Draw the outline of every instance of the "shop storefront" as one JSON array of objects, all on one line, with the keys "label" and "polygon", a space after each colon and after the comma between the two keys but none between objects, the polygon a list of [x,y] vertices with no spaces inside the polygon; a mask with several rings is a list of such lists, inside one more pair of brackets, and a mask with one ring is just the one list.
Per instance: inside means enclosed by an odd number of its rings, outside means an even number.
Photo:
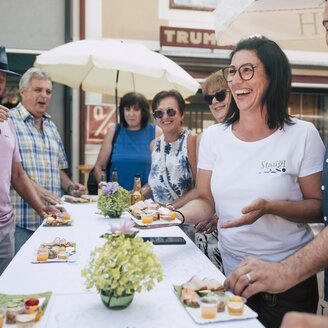
[{"label": "shop storefront", "polygon": [[[50,49],[71,39],[88,39],[111,38],[125,42],[140,43],[170,58],[182,67],[201,83],[211,73],[227,65],[230,51],[228,47],[221,48],[216,45],[211,12],[215,6],[216,1],[195,1],[191,2],[176,0],[161,0],[155,1],[143,0],[136,2],[128,0],[71,0],[70,2],[60,1],[57,5],[47,0],[40,9],[40,16],[45,17],[52,22],[52,26],[46,25],[47,37],[22,38],[22,29],[13,31],[12,35],[3,34],[2,38],[9,51],[8,55],[11,69],[22,73],[33,65],[35,57],[40,51]],[[50,110],[63,138],[68,155],[72,160],[71,164],[72,172],[77,177],[75,167],[79,164],[94,164],[104,135],[109,123],[115,121],[115,99],[113,95],[87,94],[55,84],[55,90]],[[289,56],[293,69],[293,88],[290,100],[290,113],[300,118],[313,122],[318,129],[324,141],[328,142],[328,59],[313,56],[306,61]],[[199,91],[196,95],[189,97],[186,102],[185,126],[198,133],[215,123]],[[5,102],[11,107],[17,103],[17,79],[9,79]],[[33,25],[30,18],[24,24],[24,17],[20,17],[25,26],[29,26],[27,31],[28,35],[38,35],[39,26]],[[10,17],[10,1],[6,0],[2,5]],[[49,7],[54,14],[49,16]],[[38,49],[30,52],[25,49]],[[33,12],[27,12],[29,18]]]}]

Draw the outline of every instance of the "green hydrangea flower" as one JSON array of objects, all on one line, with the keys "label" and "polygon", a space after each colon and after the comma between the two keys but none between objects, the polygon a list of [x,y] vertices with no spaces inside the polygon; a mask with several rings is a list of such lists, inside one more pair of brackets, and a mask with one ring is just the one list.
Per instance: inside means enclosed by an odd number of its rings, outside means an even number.
[{"label": "green hydrangea flower", "polygon": [[120,186],[115,183],[109,182],[102,187],[102,191],[98,197],[98,201],[97,205],[99,210],[101,211],[104,216],[108,216],[114,218],[119,218],[121,215],[124,209],[129,207],[131,198],[130,193],[126,190]]},{"label": "green hydrangea flower", "polygon": [[88,289],[95,287],[98,292],[103,291],[110,292],[116,297],[135,292],[141,292],[142,289],[151,290],[154,286],[156,279],[159,283],[163,278],[163,270],[160,261],[153,251],[153,245],[149,242],[144,242],[141,237],[136,237],[132,234],[124,234],[122,231],[114,234],[106,234],[102,236],[107,239],[103,247],[98,247],[93,250],[91,254],[91,260],[88,266],[82,270],[82,276],[86,278],[86,285]]}]

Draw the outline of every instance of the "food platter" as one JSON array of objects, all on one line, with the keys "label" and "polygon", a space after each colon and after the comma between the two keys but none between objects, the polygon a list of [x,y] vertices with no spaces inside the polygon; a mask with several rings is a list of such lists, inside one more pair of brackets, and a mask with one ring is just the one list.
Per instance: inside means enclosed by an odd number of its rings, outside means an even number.
[{"label": "food platter", "polygon": [[58,212],[60,213],[54,213],[49,215],[44,219],[43,224],[44,227],[52,227],[71,226],[73,222],[73,220],[69,213],[64,213]]},{"label": "food platter", "polygon": [[128,217],[133,220],[137,228],[142,228],[146,229],[159,228],[172,226],[176,226],[182,224],[182,222],[177,218],[163,221],[159,220],[154,220],[150,223],[143,223],[141,218],[135,217],[131,212],[129,209],[125,209],[125,213],[124,214]]},{"label": "food platter", "polygon": [[[193,276],[187,283],[180,285],[173,285],[174,291],[180,302],[191,317],[197,324],[204,324],[227,321],[248,319],[257,317],[257,313],[244,304],[246,300],[232,294],[231,292],[223,290],[223,285],[218,284],[215,286],[214,279],[210,279],[206,278],[201,280],[197,276]],[[206,298],[206,296],[212,297],[217,299],[216,314],[214,318],[204,318],[201,307],[199,305],[202,299]],[[235,310],[235,300],[242,300],[242,303],[237,312]],[[204,282],[208,282],[213,287],[208,287]]]},{"label": "food platter", "polygon": [[68,203],[75,204],[81,204],[96,203],[97,201],[97,196],[87,195],[83,195],[80,197],[76,197],[68,195],[64,195],[62,198],[63,201]]},{"label": "food platter", "polygon": [[35,253],[31,262],[34,263],[59,263],[76,262],[76,243],[68,241],[64,238],[56,237],[53,241],[49,243],[45,243],[41,244],[39,248]]},{"label": "food platter", "polygon": [[0,307],[6,311],[1,319],[3,324],[1,327],[11,327],[16,326],[15,324],[20,327],[30,327],[36,323],[37,321],[41,320],[45,311],[51,296],[53,292],[47,292],[43,293],[24,295],[18,295],[0,294]]},{"label": "food platter", "polygon": [[146,199],[148,200],[138,202],[124,210],[128,217],[132,219],[137,227],[144,228],[154,228],[171,226],[178,225],[182,224],[183,222],[177,218],[177,213],[183,214],[178,211],[161,205],[157,203],[150,199]]}]

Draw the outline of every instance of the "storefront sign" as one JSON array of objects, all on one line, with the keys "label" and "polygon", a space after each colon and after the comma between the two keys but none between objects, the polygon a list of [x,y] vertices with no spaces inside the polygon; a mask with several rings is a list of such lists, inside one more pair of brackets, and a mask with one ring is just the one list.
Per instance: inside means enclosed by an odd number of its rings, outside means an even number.
[{"label": "storefront sign", "polygon": [[160,28],[160,45],[163,46],[189,47],[206,48],[218,48],[222,49],[227,47],[218,46],[216,41],[215,32],[214,30],[183,28],[162,26]]},{"label": "storefront sign", "polygon": [[115,106],[113,105],[86,105],[86,144],[101,144],[106,134],[108,127],[110,123],[116,123]]}]

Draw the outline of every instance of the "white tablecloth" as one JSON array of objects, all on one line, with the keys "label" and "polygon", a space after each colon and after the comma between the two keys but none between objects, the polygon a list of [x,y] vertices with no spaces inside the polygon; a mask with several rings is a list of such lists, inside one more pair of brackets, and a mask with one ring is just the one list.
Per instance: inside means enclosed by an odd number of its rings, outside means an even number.
[{"label": "white tablecloth", "polygon": [[[104,327],[155,328],[166,327],[175,328],[200,327],[191,318],[179,301],[173,291],[173,285],[185,282],[195,274],[202,278],[215,278],[223,282],[225,277],[221,273],[178,227],[143,230],[139,232],[139,236],[183,236],[187,241],[187,245],[162,245],[154,246],[154,251],[160,258],[164,271],[164,278],[162,282],[156,284],[153,290],[136,294],[132,303],[127,309],[116,311],[109,310],[102,303],[99,295],[95,290],[87,291],[84,284],[84,280],[81,276],[81,270],[89,261],[90,251],[97,245],[101,245],[105,241],[98,236],[108,231],[109,219],[97,214],[96,204],[65,204],[65,207],[71,214],[74,221],[72,227],[40,227],[18,253],[0,278],[0,293],[13,294],[29,294],[48,291],[52,291],[53,295],[44,317],[36,326],[41,327],[90,327],[99,328]],[[76,242],[77,248],[77,261],[73,263],[52,263],[32,264],[31,261],[41,243],[50,242],[56,238],[60,237],[72,242]],[[263,327],[257,319],[250,319],[211,324],[206,324],[206,327]]]}]

